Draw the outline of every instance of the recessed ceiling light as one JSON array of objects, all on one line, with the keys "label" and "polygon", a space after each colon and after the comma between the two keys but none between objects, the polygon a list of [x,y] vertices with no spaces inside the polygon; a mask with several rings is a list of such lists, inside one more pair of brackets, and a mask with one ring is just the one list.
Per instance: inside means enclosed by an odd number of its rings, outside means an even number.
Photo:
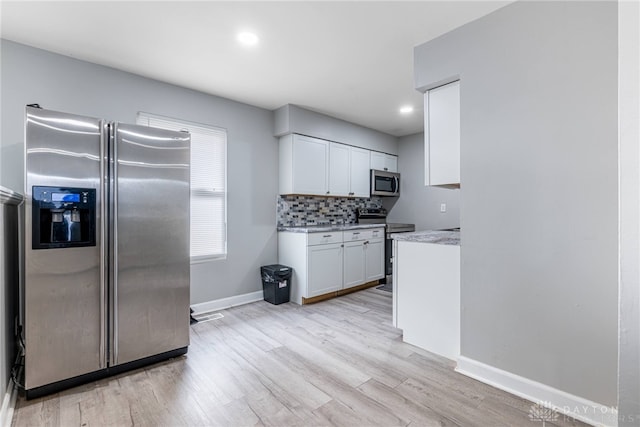
[{"label": "recessed ceiling light", "polygon": [[413,106],[404,106],[399,109],[400,113],[404,114],[408,114],[413,112],[414,110]]},{"label": "recessed ceiling light", "polygon": [[237,35],[237,40],[242,44],[248,46],[252,46],[257,44],[259,40],[258,36],[256,34],[249,32],[242,32]]}]

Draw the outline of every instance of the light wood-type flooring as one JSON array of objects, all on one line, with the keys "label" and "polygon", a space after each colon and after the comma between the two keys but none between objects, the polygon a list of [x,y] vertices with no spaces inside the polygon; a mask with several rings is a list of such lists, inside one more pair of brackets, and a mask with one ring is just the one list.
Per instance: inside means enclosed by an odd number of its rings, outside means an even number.
[{"label": "light wood-type flooring", "polygon": [[[291,303],[275,306],[263,301],[221,311],[223,318],[192,326],[191,345],[186,356],[30,401],[19,398],[12,425],[74,426],[129,425],[162,426],[198,425],[217,426],[477,426],[542,426],[542,421],[529,419],[532,403],[454,372],[452,362],[402,342],[401,331],[391,325],[391,294],[374,288],[311,305],[298,306]],[[546,421],[546,426],[575,426],[584,424],[558,414],[555,422]]]}]

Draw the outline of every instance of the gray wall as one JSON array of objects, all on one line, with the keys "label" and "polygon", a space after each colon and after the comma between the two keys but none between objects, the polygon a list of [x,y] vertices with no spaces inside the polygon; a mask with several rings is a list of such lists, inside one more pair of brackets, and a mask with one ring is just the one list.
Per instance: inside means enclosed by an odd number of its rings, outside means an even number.
[{"label": "gray wall", "polygon": [[518,2],[415,48],[416,87],[423,88],[458,75],[461,81],[461,300],[461,355],[605,405],[617,405],[617,172],[617,2]]},{"label": "gray wall", "polygon": [[260,290],[259,265],[277,262],[277,237],[275,229],[275,204],[277,192],[277,171],[278,153],[277,140],[273,136],[273,115],[270,111],[193,91],[101,66],[77,60],[3,40],[1,47],[2,99],[1,112],[2,128],[1,132],[2,168],[0,184],[23,193],[23,128],[25,103],[39,103],[44,108],[133,123],[139,110],[226,128],[228,134],[228,259],[192,265],[191,302],[198,303]]},{"label": "gray wall", "polygon": [[397,138],[391,135],[309,110],[293,105],[286,105],[274,111],[274,135],[281,136],[292,133],[296,133],[328,140],[391,154],[397,154]]},{"label": "gray wall", "polygon": [[[392,200],[383,200],[385,207],[389,208],[388,222],[403,223],[412,223],[416,225],[416,230],[437,229],[459,227],[460,221],[459,203],[461,190],[438,187],[429,187],[424,185],[424,133],[420,133],[399,138],[398,147],[398,167],[401,174],[401,192],[394,204]],[[447,213],[440,213],[440,203],[447,203]]]}]

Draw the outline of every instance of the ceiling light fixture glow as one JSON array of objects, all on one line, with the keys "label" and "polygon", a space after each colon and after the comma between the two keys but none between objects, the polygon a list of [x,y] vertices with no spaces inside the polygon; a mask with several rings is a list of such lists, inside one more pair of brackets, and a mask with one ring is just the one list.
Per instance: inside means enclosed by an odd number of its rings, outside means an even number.
[{"label": "ceiling light fixture glow", "polygon": [[404,114],[408,114],[413,112],[414,110],[415,109],[411,106],[404,106],[399,109],[400,113]]},{"label": "ceiling light fixture glow", "polygon": [[249,32],[242,32],[237,35],[237,41],[246,46],[253,46],[257,44],[259,40],[258,36],[256,34]]}]

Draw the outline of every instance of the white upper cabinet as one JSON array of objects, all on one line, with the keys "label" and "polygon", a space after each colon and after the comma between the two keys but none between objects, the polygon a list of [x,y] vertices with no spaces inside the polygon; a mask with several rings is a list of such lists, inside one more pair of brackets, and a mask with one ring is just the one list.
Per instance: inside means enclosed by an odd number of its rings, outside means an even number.
[{"label": "white upper cabinet", "polygon": [[370,167],[369,150],[359,148],[332,142],[330,146],[329,175],[329,195],[336,196],[369,197],[370,195],[369,173]]},{"label": "white upper cabinet", "polygon": [[296,134],[280,137],[279,180],[279,194],[286,194],[326,195],[348,197],[370,197],[369,185],[370,151],[365,149]]},{"label": "white upper cabinet", "polygon": [[329,170],[329,195],[336,196],[346,196],[350,195],[350,153],[349,146],[342,144],[331,142],[330,145]]},{"label": "white upper cabinet", "polygon": [[391,172],[398,172],[397,161],[397,156],[379,152],[371,151],[370,160],[370,168],[373,169]]},{"label": "white upper cabinet", "polygon": [[427,91],[424,97],[425,121],[425,185],[431,186],[440,185],[460,185],[460,82],[458,81]]},{"label": "white upper cabinet", "polygon": [[350,188],[351,196],[360,197],[370,197],[370,154],[369,150],[353,147],[349,147],[350,151]]},{"label": "white upper cabinet", "polygon": [[379,152],[371,151],[370,156],[370,161],[371,169],[381,170],[385,170],[386,164],[386,156],[388,156],[384,153]]},{"label": "white upper cabinet", "polygon": [[386,155],[385,162],[389,172],[398,172],[398,157],[394,155]]},{"label": "white upper cabinet", "polygon": [[280,139],[279,183],[280,194],[295,194],[326,195],[328,191],[329,155],[329,141],[293,134],[285,136]]}]

